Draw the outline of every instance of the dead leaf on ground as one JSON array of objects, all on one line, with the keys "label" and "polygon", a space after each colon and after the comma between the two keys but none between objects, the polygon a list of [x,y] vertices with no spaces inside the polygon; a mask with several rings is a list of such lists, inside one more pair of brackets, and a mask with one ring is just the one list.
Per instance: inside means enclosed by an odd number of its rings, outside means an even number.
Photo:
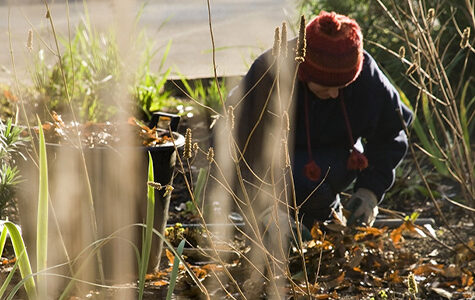
[{"label": "dead leaf on ground", "polygon": [[167,249],[165,249],[166,251],[166,255],[168,259],[170,265],[173,265],[174,261],[174,257],[175,257],[172,252]]},{"label": "dead leaf on ground", "polygon": [[150,284],[157,287],[164,286],[165,286],[169,284],[169,282],[164,280],[157,280],[159,281],[155,281]]},{"label": "dead leaf on ground", "polygon": [[427,276],[431,274],[442,274],[444,271],[444,265],[440,264],[425,264],[417,266],[414,270],[413,268],[412,272],[416,275],[423,276]]}]

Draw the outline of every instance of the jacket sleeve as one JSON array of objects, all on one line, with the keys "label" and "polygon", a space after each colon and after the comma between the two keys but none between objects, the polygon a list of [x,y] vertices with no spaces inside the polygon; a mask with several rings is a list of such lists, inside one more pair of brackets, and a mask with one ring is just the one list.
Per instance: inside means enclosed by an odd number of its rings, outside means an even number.
[{"label": "jacket sleeve", "polygon": [[379,112],[375,117],[375,125],[371,133],[364,137],[366,141],[364,153],[368,159],[369,164],[367,168],[360,173],[356,180],[355,187],[355,191],[359,188],[365,188],[374,192],[381,201],[385,192],[393,185],[395,177],[395,169],[407,152],[408,146],[408,142],[402,121],[408,126],[412,121],[412,113],[400,100],[398,92],[385,76],[374,63],[374,73],[373,94],[379,105]]}]

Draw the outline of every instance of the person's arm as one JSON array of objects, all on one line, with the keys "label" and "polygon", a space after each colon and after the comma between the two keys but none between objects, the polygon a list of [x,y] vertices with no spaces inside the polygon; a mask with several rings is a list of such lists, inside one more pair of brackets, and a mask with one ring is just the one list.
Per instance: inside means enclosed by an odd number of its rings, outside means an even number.
[{"label": "person's arm", "polygon": [[352,212],[347,222],[350,224],[354,223],[372,225],[378,212],[377,205],[383,198],[385,193],[394,183],[396,166],[400,163],[407,151],[408,145],[407,137],[404,131],[402,119],[407,127],[412,122],[412,113],[400,100],[397,90],[391,85],[386,77],[376,67],[375,72],[375,84],[372,90],[377,101],[381,101],[381,105],[374,128],[368,136],[365,136],[366,142],[364,153],[368,160],[368,167],[362,171],[358,176],[354,188],[355,192],[346,207]]},{"label": "person's arm", "polygon": [[403,158],[407,151],[408,143],[407,137],[404,131],[404,126],[401,121],[402,119],[407,127],[412,121],[412,112],[400,101],[398,92],[389,82],[385,77],[382,77],[383,83],[377,96],[383,101],[381,110],[376,123],[374,130],[371,135],[366,137],[365,154],[368,159],[369,164],[367,168],[360,173],[356,180],[355,189],[364,188],[372,191],[376,196],[378,201],[382,200],[385,192],[392,186],[395,176],[395,169]]}]

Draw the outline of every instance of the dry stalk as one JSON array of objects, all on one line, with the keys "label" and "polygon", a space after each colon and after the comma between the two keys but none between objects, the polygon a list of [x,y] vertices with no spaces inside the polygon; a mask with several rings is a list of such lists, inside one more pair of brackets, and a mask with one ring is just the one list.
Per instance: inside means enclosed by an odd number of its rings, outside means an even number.
[{"label": "dry stalk", "polygon": [[[98,230],[96,217],[95,215],[94,202],[92,194],[92,188],[86,164],[86,161],[78,126],[75,126],[76,133],[79,149],[81,159],[81,163],[86,181],[89,209],[93,233],[93,239],[96,240],[98,239]],[[61,76],[64,86],[68,103],[72,116],[74,122],[77,123],[77,119],[76,114],[73,108],[65,73],[64,74],[64,69],[58,40],[55,27],[47,1],[43,0],[45,7],[47,11],[47,17],[49,21],[52,31],[56,49],[56,53],[60,67]],[[97,256],[99,273],[102,285],[105,283],[105,278],[103,266],[101,250],[98,248]]]}]

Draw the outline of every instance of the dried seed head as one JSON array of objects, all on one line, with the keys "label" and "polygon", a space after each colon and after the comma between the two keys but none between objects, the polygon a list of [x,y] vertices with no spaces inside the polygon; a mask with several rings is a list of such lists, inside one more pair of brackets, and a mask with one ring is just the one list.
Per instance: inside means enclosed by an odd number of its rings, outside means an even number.
[{"label": "dried seed head", "polygon": [[28,34],[27,44],[26,46],[29,51],[32,51],[33,47],[33,30],[31,29],[29,29]]},{"label": "dried seed head", "polygon": [[194,142],[196,143],[193,143],[193,147],[192,145],[193,151],[195,154],[196,155],[199,149],[199,147],[198,143]]},{"label": "dried seed head", "polygon": [[463,32],[462,35],[462,39],[460,43],[460,47],[463,49],[469,46],[470,31],[470,27],[466,27]]},{"label": "dried seed head", "polygon": [[161,190],[163,187],[160,183],[151,181],[148,181],[147,184],[153,188],[157,190]]},{"label": "dried seed head", "polygon": [[283,124],[282,124],[284,129],[286,132],[286,133],[290,131],[290,123],[289,116],[287,111],[284,111],[283,116]]},{"label": "dried seed head", "polygon": [[230,129],[234,129],[235,118],[234,113],[234,108],[232,106],[228,106],[228,119],[227,117],[228,124],[230,128]]},{"label": "dried seed head", "polygon": [[287,140],[286,139],[282,139],[282,150],[281,165],[285,168],[291,167],[290,166],[290,156],[289,156]]},{"label": "dried seed head", "polygon": [[399,56],[401,59],[405,58],[405,47],[403,46],[402,45],[399,49]]},{"label": "dried seed head", "polygon": [[407,69],[406,74],[406,75],[410,75],[415,72],[418,67],[417,63],[414,63]]},{"label": "dried seed head", "polygon": [[274,38],[274,42],[272,50],[272,54],[274,57],[278,57],[280,52],[280,31],[279,27],[276,27],[275,30]]},{"label": "dried seed head", "polygon": [[302,15],[300,19],[299,35],[298,39],[296,52],[296,56],[295,60],[300,63],[304,62],[305,61],[306,49],[306,27],[305,23],[306,23],[304,14]]},{"label": "dried seed head", "polygon": [[210,147],[207,154],[207,160],[211,163],[213,162],[214,158],[214,151],[213,147]]},{"label": "dried seed head", "polygon": [[171,193],[174,189],[172,185],[166,185],[165,187],[165,191],[163,195],[163,197],[165,197],[170,194],[171,194]]},{"label": "dried seed head", "polygon": [[430,8],[428,11],[427,16],[427,22],[430,24],[432,24],[434,20],[435,16],[435,12],[434,8]]},{"label": "dried seed head", "polygon": [[407,284],[409,293],[413,294],[417,294],[418,292],[418,286],[417,282],[413,273],[411,272],[408,276],[407,280]]},{"label": "dried seed head", "polygon": [[183,156],[186,159],[188,159],[192,157],[192,133],[190,128],[187,128],[185,135],[185,142]]},{"label": "dried seed head", "polygon": [[281,38],[280,53],[282,57],[286,58],[288,53],[287,40],[287,29],[286,22],[282,22]]}]

